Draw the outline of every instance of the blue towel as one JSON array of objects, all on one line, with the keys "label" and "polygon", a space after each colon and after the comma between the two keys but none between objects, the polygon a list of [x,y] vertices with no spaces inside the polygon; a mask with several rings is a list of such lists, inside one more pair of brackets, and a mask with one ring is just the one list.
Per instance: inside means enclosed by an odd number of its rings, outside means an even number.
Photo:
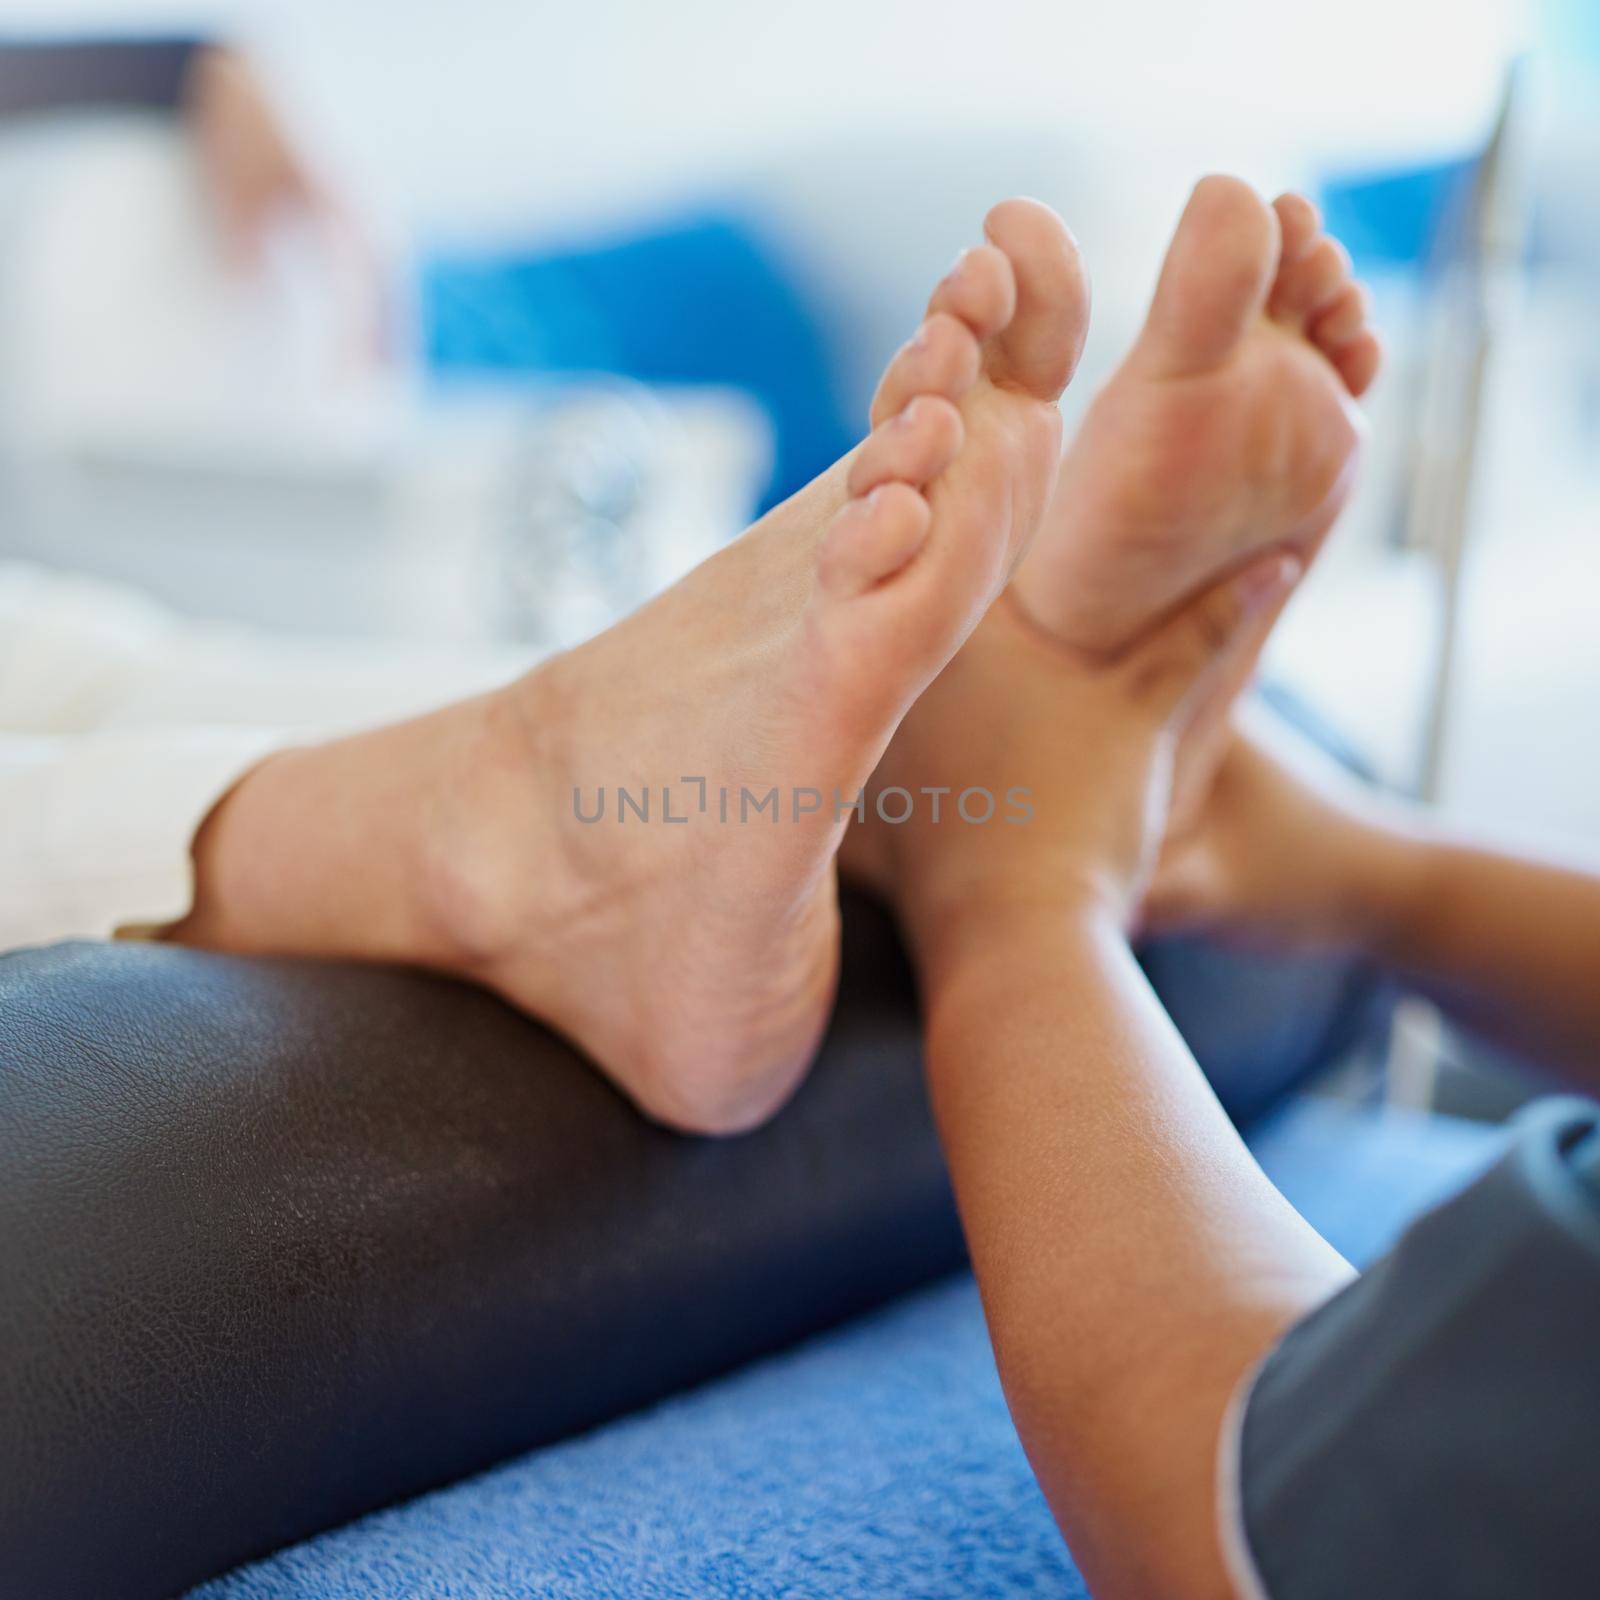
[{"label": "blue towel", "polygon": [[[298,1546],[195,1590],[190,1600],[640,1600],[880,1600],[887,1596],[942,1600],[1088,1595],[1064,1549],[1007,1419],[972,1280],[963,1276],[797,1349],[641,1414]],[[1300,1101],[1262,1127],[1252,1140],[1269,1173],[1342,1250],[1362,1260],[1383,1247],[1409,1217],[1477,1174],[1501,1143],[1496,1130]]]}]

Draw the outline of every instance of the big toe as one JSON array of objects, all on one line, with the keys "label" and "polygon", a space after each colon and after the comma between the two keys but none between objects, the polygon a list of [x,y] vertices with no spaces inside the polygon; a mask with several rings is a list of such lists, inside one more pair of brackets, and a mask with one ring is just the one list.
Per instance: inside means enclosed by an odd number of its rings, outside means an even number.
[{"label": "big toe", "polygon": [[1264,307],[1277,269],[1280,246],[1279,217],[1249,185],[1233,177],[1214,175],[1202,179],[1191,194],[1168,251],[1139,347],[1141,356],[1164,376],[1186,376],[1214,369],[1228,358]]},{"label": "big toe", "polygon": [[1087,271],[1074,238],[1055,210],[1031,199],[1009,199],[992,208],[985,220],[986,239],[1009,259],[1015,280],[1015,308],[1009,323],[987,341],[985,367],[991,382],[1046,400],[1057,399],[1070,380],[1080,358],[1088,324],[1090,295]]}]

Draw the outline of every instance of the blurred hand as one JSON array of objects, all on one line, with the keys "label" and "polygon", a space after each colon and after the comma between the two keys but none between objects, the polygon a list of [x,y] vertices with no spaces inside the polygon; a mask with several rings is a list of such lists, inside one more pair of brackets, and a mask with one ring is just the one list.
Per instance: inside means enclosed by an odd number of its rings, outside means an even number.
[{"label": "blurred hand", "polygon": [[1110,661],[1084,661],[1061,678],[1054,736],[1064,757],[1059,763],[1060,828],[1071,834],[1082,879],[1097,883],[1126,926],[1137,921],[1179,803],[1198,809],[1196,797],[1216,788],[1211,776],[1223,759],[1218,719],[1248,680],[1271,628],[1304,569],[1297,557],[1277,550],[1215,585]]},{"label": "blurred hand", "polygon": [[[1031,907],[1049,918],[1081,909],[1107,914],[1124,928],[1133,920],[1166,832],[1183,734],[1198,707],[1255,655],[1300,566],[1279,552],[1222,581],[1161,624],[1136,645],[1109,658],[1087,656],[1041,633],[1008,598],[992,608],[967,643],[907,714],[874,776],[875,801],[847,836],[843,863],[850,874],[893,901],[918,937]],[[921,806],[899,825],[880,820],[876,796],[888,788],[954,797],[981,784],[995,794],[1025,793],[1032,813],[1016,826],[971,827],[958,820]]]},{"label": "blurred hand", "polygon": [[1284,742],[1236,720],[1228,724],[1215,749],[1209,733],[1202,759],[1216,772],[1206,789],[1192,791],[1189,810],[1174,817],[1140,910],[1140,927],[1145,932],[1200,930],[1229,931],[1270,946],[1292,948],[1362,942],[1404,869],[1405,834],[1381,817],[1376,800],[1330,764],[1324,772],[1308,756],[1292,760]]},{"label": "blurred hand", "polygon": [[313,231],[339,299],[352,353],[366,363],[388,354],[381,274],[367,234],[354,214],[321,180],[292,139],[248,59],[233,50],[213,46],[196,53],[187,88],[188,119],[227,259],[242,272],[261,269],[271,232],[286,223],[301,222]]},{"label": "blurred hand", "polygon": [[204,173],[212,194],[217,220],[230,256],[240,264],[255,265],[272,224],[289,213],[319,214],[328,203],[325,194],[290,141],[249,62],[231,50],[210,47],[197,53],[189,73],[188,112]]}]

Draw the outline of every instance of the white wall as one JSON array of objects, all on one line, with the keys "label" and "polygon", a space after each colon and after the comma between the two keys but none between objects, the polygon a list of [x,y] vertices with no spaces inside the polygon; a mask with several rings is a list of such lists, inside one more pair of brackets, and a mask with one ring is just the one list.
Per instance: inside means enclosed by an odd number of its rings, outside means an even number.
[{"label": "white wall", "polygon": [[273,46],[311,114],[324,120],[351,162],[403,220],[465,225],[602,211],[833,130],[855,132],[1012,119],[1183,142],[1196,170],[1223,162],[1282,166],[1333,150],[1347,156],[1456,147],[1480,128],[1508,49],[1521,36],[1525,0],[1347,0],[1336,12],[1274,0],[1129,0],[1091,5],[1062,0],[814,0],[802,6],[761,0],[453,0],[283,0],[276,4],[158,6],[123,0],[31,2],[0,7],[0,20],[55,27],[216,19],[256,32]]}]

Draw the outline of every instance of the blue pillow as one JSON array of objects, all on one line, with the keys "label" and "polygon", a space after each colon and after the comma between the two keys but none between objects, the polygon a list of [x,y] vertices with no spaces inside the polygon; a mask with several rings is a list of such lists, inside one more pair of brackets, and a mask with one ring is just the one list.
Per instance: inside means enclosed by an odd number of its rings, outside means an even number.
[{"label": "blue pillow", "polygon": [[1324,180],[1319,196],[1327,230],[1347,246],[1359,272],[1370,274],[1380,270],[1421,271],[1428,264],[1436,239],[1461,209],[1469,195],[1478,160],[1475,156],[1411,168],[1341,175]]},{"label": "blue pillow", "polygon": [[763,509],[795,491],[850,448],[858,435],[845,419],[821,317],[755,230],[732,216],[709,213],[683,218],[638,235],[571,249],[432,254],[424,263],[420,285],[420,311],[427,368],[438,378],[607,373],[655,384],[716,384],[744,390],[765,410],[773,427],[776,458],[762,498]]}]

